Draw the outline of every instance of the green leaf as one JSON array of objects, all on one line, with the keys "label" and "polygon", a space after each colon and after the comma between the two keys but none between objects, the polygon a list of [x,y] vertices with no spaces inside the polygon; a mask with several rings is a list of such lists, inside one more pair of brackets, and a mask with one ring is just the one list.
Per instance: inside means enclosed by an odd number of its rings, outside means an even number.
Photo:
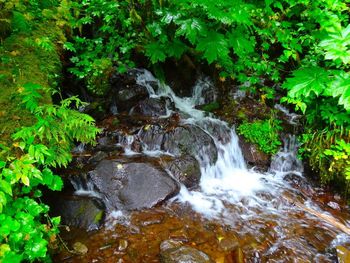
[{"label": "green leaf", "polygon": [[0,178],[0,187],[4,193],[6,193],[11,196],[12,196],[12,188],[10,183],[4,180],[1,180]]},{"label": "green leaf", "polygon": [[164,49],[164,45],[160,43],[156,42],[153,42],[145,46],[146,54],[151,60],[152,63],[154,64],[158,62],[164,62],[166,58],[166,55]]},{"label": "green leaf", "polygon": [[174,41],[168,44],[167,53],[169,56],[170,57],[174,57],[178,59],[181,58],[182,54],[187,50],[187,46],[182,42],[176,39]]},{"label": "green leaf", "polygon": [[227,33],[227,35],[229,46],[233,48],[235,53],[239,56],[242,57],[246,56],[246,55],[251,53],[254,52],[255,46],[255,40],[253,39],[249,39],[246,35],[244,31],[245,31],[243,27],[239,27],[231,32]]},{"label": "green leaf", "polygon": [[345,72],[342,72],[335,75],[335,79],[329,86],[326,93],[334,97],[339,97],[338,103],[339,105],[343,105],[346,110],[350,112],[350,74]]},{"label": "green leaf", "polygon": [[228,42],[224,35],[216,32],[214,31],[209,31],[206,37],[200,39],[196,48],[199,52],[200,51],[204,52],[204,57],[208,62],[210,64],[215,61],[222,60],[228,60],[229,58],[229,53]]},{"label": "green leaf", "polygon": [[62,190],[63,185],[63,181],[62,181],[61,177],[54,175],[53,178],[51,185],[47,186],[52,190],[54,191],[58,191]]},{"label": "green leaf", "polygon": [[350,25],[347,26],[347,27],[338,31],[334,33],[330,33],[327,38],[326,38],[320,42],[319,46],[323,47],[326,51],[325,55],[325,59],[334,60],[340,59],[343,63],[348,64],[350,63]]},{"label": "green leaf", "polygon": [[21,180],[24,185],[29,186],[30,182],[28,176],[24,175],[21,175]]},{"label": "green leaf", "polygon": [[288,89],[288,96],[291,98],[296,98],[309,97],[313,92],[317,97],[324,92],[326,88],[329,83],[329,77],[328,72],[324,69],[320,67],[311,67],[307,68],[302,68],[297,70],[293,72],[293,78],[288,78],[286,82],[281,87]]},{"label": "green leaf", "polygon": [[189,40],[191,44],[195,44],[197,41],[198,37],[203,36],[205,36],[207,32],[205,25],[202,21],[195,18],[190,18],[192,19],[183,20],[178,22],[178,25],[180,25],[175,34],[177,36],[184,36]]}]

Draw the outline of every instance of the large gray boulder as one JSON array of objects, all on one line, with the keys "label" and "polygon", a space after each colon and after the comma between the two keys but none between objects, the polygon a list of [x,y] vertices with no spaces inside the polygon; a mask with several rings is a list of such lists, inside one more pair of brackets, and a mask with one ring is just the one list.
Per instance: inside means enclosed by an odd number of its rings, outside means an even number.
[{"label": "large gray boulder", "polygon": [[173,196],[179,192],[179,184],[171,178],[168,174],[154,163],[143,160],[140,162],[136,160],[119,159],[117,160],[102,160],[93,171],[89,172],[88,179],[93,184],[95,189],[104,199],[108,208],[126,210],[136,210],[144,208],[150,208]]}]

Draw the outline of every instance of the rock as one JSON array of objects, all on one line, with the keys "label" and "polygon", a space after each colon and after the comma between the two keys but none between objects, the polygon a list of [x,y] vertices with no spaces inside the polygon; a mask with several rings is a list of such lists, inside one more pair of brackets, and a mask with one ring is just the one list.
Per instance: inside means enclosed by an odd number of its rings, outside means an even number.
[{"label": "rock", "polygon": [[167,115],[168,111],[167,109],[175,110],[174,109],[174,105],[170,100],[169,98],[162,97],[160,98],[148,98],[138,103],[130,110],[130,114],[133,115],[140,115],[152,117],[156,117],[163,116]]},{"label": "rock", "polygon": [[257,146],[252,143],[248,142],[242,137],[240,135],[239,140],[239,144],[243,154],[244,158],[249,166],[256,166],[262,169],[263,170],[267,170],[270,164],[270,157],[257,148]]},{"label": "rock", "polygon": [[146,125],[139,131],[138,135],[141,140],[149,150],[161,150],[166,151],[176,156],[190,155],[191,156],[199,159],[203,163],[208,163],[212,164],[216,162],[218,154],[213,138],[201,128],[195,125],[189,124],[179,126],[169,130],[166,130],[158,125]]},{"label": "rock", "polygon": [[138,135],[141,141],[144,145],[146,147],[142,147],[149,150],[161,150],[162,145],[165,132],[166,132],[164,128],[159,125],[145,125],[139,130]]},{"label": "rock", "polygon": [[60,196],[59,202],[52,202],[51,206],[54,214],[60,215],[61,217],[62,224],[67,225],[73,227],[84,229],[88,231],[96,230],[100,228],[103,222],[105,215],[104,206],[99,200],[84,196],[68,195],[70,196]]},{"label": "rock", "polygon": [[117,107],[118,111],[129,110],[141,100],[146,99],[149,95],[147,88],[141,85],[138,85],[136,82],[137,75],[142,71],[136,69],[128,71],[126,74],[116,74],[112,76],[110,80],[111,86],[111,94],[108,95],[113,99],[110,104]]},{"label": "rock", "polygon": [[199,181],[200,183],[201,174],[200,167],[198,161],[192,156],[188,155],[184,155],[177,158],[166,161],[163,162],[163,167],[169,171],[176,180],[183,184],[188,188],[193,188],[198,187]]},{"label": "rock", "polygon": [[160,246],[161,250],[160,255],[160,262],[165,263],[213,263],[213,262],[208,255],[201,251],[191,247],[182,245],[180,244],[182,243],[174,241],[172,242],[168,241],[164,241]]},{"label": "rock", "polygon": [[216,162],[218,155],[217,149],[214,141],[211,136],[199,127],[194,125],[188,124],[189,125],[179,126],[174,129],[167,132],[164,137],[162,145],[162,149],[171,153],[177,156],[188,154],[199,159],[203,163],[208,163],[213,164]]},{"label": "rock", "polygon": [[104,160],[99,163],[95,169],[88,174],[89,180],[93,183],[94,187],[107,202],[108,208],[126,210],[136,210],[144,208],[150,208],[169,198],[178,193],[179,187],[177,183],[164,171],[159,167],[152,163],[142,159],[143,162],[135,161],[132,159],[121,159],[119,160]]},{"label": "rock", "polygon": [[336,250],[338,263],[346,263],[350,262],[350,251],[346,248],[344,246],[340,246],[340,245],[336,247]]},{"label": "rock", "polygon": [[160,245],[160,250],[163,251],[170,249],[181,247],[184,244],[180,241],[174,240],[172,239],[167,240],[163,241]]},{"label": "rock", "polygon": [[212,119],[210,120],[206,119],[202,119],[198,121],[196,121],[196,124],[206,131],[218,141],[222,143],[222,144],[226,144],[230,141],[231,137],[231,130],[227,125],[227,124],[220,120],[216,119]]},{"label": "rock", "polygon": [[108,154],[107,153],[102,151],[99,151],[97,152],[88,159],[88,162],[91,163],[95,164],[108,157]]},{"label": "rock", "polygon": [[83,243],[79,242],[75,242],[73,245],[73,248],[76,253],[83,255],[87,253],[88,252],[88,248]]},{"label": "rock", "polygon": [[237,239],[238,238],[224,238],[219,241],[219,246],[222,250],[227,251],[233,251],[239,247],[239,243]]}]

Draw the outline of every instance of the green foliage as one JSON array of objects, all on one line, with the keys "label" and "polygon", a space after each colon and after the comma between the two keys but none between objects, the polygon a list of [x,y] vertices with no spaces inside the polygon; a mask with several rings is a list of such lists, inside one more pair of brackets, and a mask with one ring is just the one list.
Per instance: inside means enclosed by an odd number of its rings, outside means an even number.
[{"label": "green foliage", "polygon": [[216,101],[213,102],[208,104],[207,104],[200,108],[204,111],[208,112],[212,112],[219,109],[220,108],[220,104]]},{"label": "green foliage", "polygon": [[262,121],[261,120],[252,122],[251,123],[245,122],[238,126],[237,130],[239,134],[244,136],[247,140],[257,145],[260,150],[268,154],[275,154],[279,149],[281,145],[281,142],[279,138],[279,132],[282,128],[279,120],[272,118],[270,120],[266,120]]},{"label": "green foliage", "polygon": [[58,231],[59,218],[49,218],[47,214],[49,208],[40,202],[41,191],[37,187],[45,186],[52,190],[61,190],[63,184],[61,178],[51,171],[50,167],[66,166],[71,159],[70,149],[76,140],[88,143],[92,143],[99,129],[95,128],[93,119],[70,108],[73,106],[77,107],[82,104],[80,100],[74,97],[62,101],[60,105],[54,105],[48,104],[40,105],[42,86],[35,84],[27,84],[20,90],[23,104],[35,117],[37,121],[33,126],[21,128],[18,132],[13,135],[16,158],[9,151],[5,160],[0,162],[0,243],[0,262],[20,262],[24,260],[33,261],[37,259],[48,260],[47,247],[50,242],[54,242]]}]

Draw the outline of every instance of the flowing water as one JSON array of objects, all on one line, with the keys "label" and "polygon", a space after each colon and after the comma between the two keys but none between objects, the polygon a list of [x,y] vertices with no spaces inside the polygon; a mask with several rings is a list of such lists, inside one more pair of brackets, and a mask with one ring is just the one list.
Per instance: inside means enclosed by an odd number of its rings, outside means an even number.
[{"label": "flowing water", "polygon": [[[146,87],[151,97],[169,97],[175,104],[182,117],[181,122],[196,125],[208,133],[213,139],[218,150],[218,158],[214,165],[210,163],[203,144],[203,151],[198,152],[196,157],[201,167],[201,179],[198,189],[189,190],[183,184],[179,194],[160,207],[127,214],[120,211],[110,213],[106,228],[95,234],[88,234],[84,242],[89,245],[90,252],[85,256],[64,258],[70,262],[158,262],[159,245],[161,241],[170,238],[182,239],[188,244],[205,252],[217,262],[298,262],[331,262],[335,260],[330,248],[350,242],[346,232],[350,224],[347,207],[342,204],[338,197],[312,185],[304,176],[302,163],[296,157],[298,144],[294,135],[285,136],[284,145],[273,158],[268,172],[263,173],[247,167],[240,148],[234,127],[230,127],[225,123],[195,108],[195,106],[204,102],[203,93],[213,88],[210,80],[203,78],[198,81],[193,90],[193,96],[189,98],[178,98],[169,86],[161,84],[147,71],[140,71],[136,82]],[[232,234],[238,241],[240,250],[233,253],[222,247],[222,240],[232,240]],[[147,145],[141,155],[156,156],[170,154],[161,151],[157,145]],[[130,149],[133,138],[129,135],[122,140],[126,155],[137,154]],[[77,185],[77,194],[94,191]],[[124,250],[120,249],[120,239],[128,243],[128,248]],[[169,109],[163,118],[169,117],[173,112]]]}]

